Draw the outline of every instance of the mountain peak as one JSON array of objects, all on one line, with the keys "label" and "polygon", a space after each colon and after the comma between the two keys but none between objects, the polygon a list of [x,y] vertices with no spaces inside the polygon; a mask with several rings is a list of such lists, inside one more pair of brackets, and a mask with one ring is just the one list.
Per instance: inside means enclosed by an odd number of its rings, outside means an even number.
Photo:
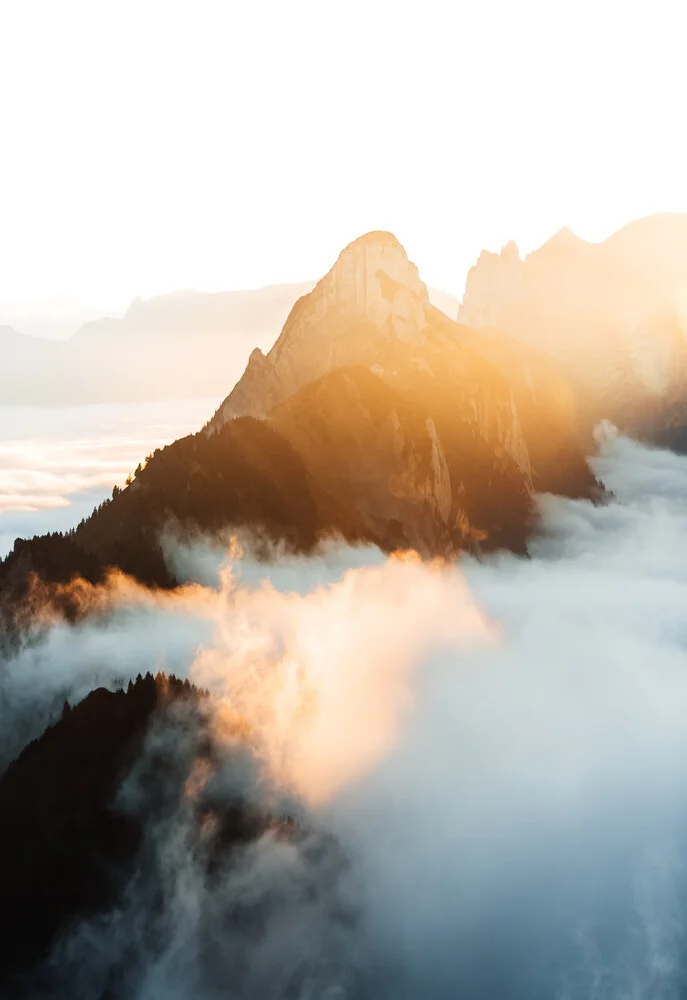
[{"label": "mountain peak", "polygon": [[568,227],[566,225],[560,229],[535,252],[536,253],[546,250],[555,249],[577,249],[587,247],[590,245],[578,236]]},{"label": "mountain peak", "polygon": [[559,242],[570,240],[577,240],[578,238],[574,232],[567,226],[563,226],[555,233],[552,239]]},{"label": "mountain peak", "polygon": [[[381,231],[375,231],[363,235],[352,242],[341,252],[335,264],[307,298],[314,299],[319,296],[329,299],[330,306],[368,318],[376,325],[385,325],[400,293],[403,298],[415,297],[425,308],[429,303],[427,288],[421,280],[416,266],[410,261],[404,248],[392,233]],[[415,321],[424,326],[422,318],[416,315]]]},{"label": "mountain peak", "polygon": [[392,233],[375,231],[363,235],[345,247],[330,270],[311,291],[296,302],[276,343],[266,357],[253,353],[245,374],[216,413],[209,426],[213,431],[230,419],[243,415],[262,417],[305,383],[321,377],[336,368],[349,365],[371,366],[383,361],[395,344],[419,346],[424,342],[427,314],[430,307],[428,290],[406,252]]},{"label": "mountain peak", "polygon": [[359,247],[376,245],[390,247],[400,250],[405,254],[405,251],[398,239],[390,232],[378,230],[365,233],[348,244],[344,251]]},{"label": "mountain peak", "polygon": [[502,247],[500,254],[501,257],[505,259],[520,262],[520,253],[516,242],[512,239]]}]

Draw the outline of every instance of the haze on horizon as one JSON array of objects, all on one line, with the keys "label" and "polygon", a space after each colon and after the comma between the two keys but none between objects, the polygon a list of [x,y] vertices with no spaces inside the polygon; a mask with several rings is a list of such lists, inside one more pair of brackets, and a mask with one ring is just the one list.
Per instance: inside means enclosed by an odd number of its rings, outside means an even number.
[{"label": "haze on horizon", "polygon": [[681,105],[687,82],[679,7],[656,2],[649,13],[613,1],[552,7],[540,0],[514,5],[492,2],[451,5],[431,0],[418,13],[381,0],[326,7],[304,0],[285,6],[274,3],[122,3],[107,9],[75,0],[4,5],[0,13],[0,128],[4,143],[0,167],[0,307],[72,301],[96,310],[123,309],[133,298],[181,289],[226,290],[308,279],[324,274],[343,247],[363,231],[392,230],[421,268],[424,280],[460,297],[466,273],[482,248],[496,250],[512,238],[527,252],[567,225],[585,240],[601,240],[635,217],[687,208]]}]

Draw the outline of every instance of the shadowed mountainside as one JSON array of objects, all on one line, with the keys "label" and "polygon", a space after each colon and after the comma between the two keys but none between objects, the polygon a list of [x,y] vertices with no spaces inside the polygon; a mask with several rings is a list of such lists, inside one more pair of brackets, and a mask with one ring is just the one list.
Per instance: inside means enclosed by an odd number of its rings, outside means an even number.
[{"label": "shadowed mountainside", "polygon": [[17,541],[8,556],[0,563],[0,620],[8,637],[29,625],[37,606],[45,602],[70,620],[80,615],[80,596],[60,587],[40,588],[35,581],[59,585],[79,576],[95,584],[102,581],[108,567],[116,567],[147,585],[173,587],[176,582],[165,564],[159,535],[170,522],[212,533],[229,525],[248,525],[267,539],[299,551],[309,551],[315,544],[321,527],[304,463],[288,442],[266,423],[247,418],[232,422],[220,434],[209,437],[201,432],[181,439],[155,453],[137,473],[132,485],[121,491],[114,489],[112,499],[101,504],[86,521],[68,534],[57,533]]},{"label": "shadowed mountainside", "polygon": [[20,974],[45,957],[54,941],[76,920],[116,904],[142,842],[139,819],[116,807],[115,798],[119,785],[137,759],[153,715],[180,698],[195,703],[199,693],[187,683],[149,675],[129,685],[128,692],[97,689],[73,709],[66,702],[61,719],[30,743],[0,777],[0,881],[3,887],[0,896],[0,989],[4,996],[32,996],[32,987],[22,988]]}]

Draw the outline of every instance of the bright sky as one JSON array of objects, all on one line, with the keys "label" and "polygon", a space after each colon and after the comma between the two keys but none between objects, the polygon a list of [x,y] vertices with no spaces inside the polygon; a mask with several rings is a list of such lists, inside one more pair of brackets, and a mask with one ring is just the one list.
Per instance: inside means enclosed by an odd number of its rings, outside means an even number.
[{"label": "bright sky", "polygon": [[122,306],[136,294],[149,295],[180,288],[231,289],[315,277],[325,272],[346,242],[373,228],[390,229],[399,237],[427,282],[461,295],[466,270],[483,247],[497,249],[511,237],[529,251],[565,224],[587,239],[600,239],[633,218],[657,211],[687,210],[685,3],[600,0],[443,0],[269,0],[95,2],[91,0],[0,0],[0,302],[68,297],[99,308]]}]

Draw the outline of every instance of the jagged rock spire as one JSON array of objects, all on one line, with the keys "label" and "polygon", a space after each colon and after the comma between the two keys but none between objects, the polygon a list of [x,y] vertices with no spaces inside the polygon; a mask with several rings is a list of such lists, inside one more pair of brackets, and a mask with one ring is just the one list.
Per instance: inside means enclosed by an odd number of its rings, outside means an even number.
[{"label": "jagged rock spire", "polygon": [[258,350],[252,352],[244,375],[210,422],[210,429],[214,429],[233,417],[244,415],[262,416],[304,384],[344,365],[373,365],[393,341],[421,345],[429,303],[428,290],[398,240],[390,232],[375,231],[361,236],[343,250],[332,268],[310,293],[296,302],[276,343],[266,357]]}]

